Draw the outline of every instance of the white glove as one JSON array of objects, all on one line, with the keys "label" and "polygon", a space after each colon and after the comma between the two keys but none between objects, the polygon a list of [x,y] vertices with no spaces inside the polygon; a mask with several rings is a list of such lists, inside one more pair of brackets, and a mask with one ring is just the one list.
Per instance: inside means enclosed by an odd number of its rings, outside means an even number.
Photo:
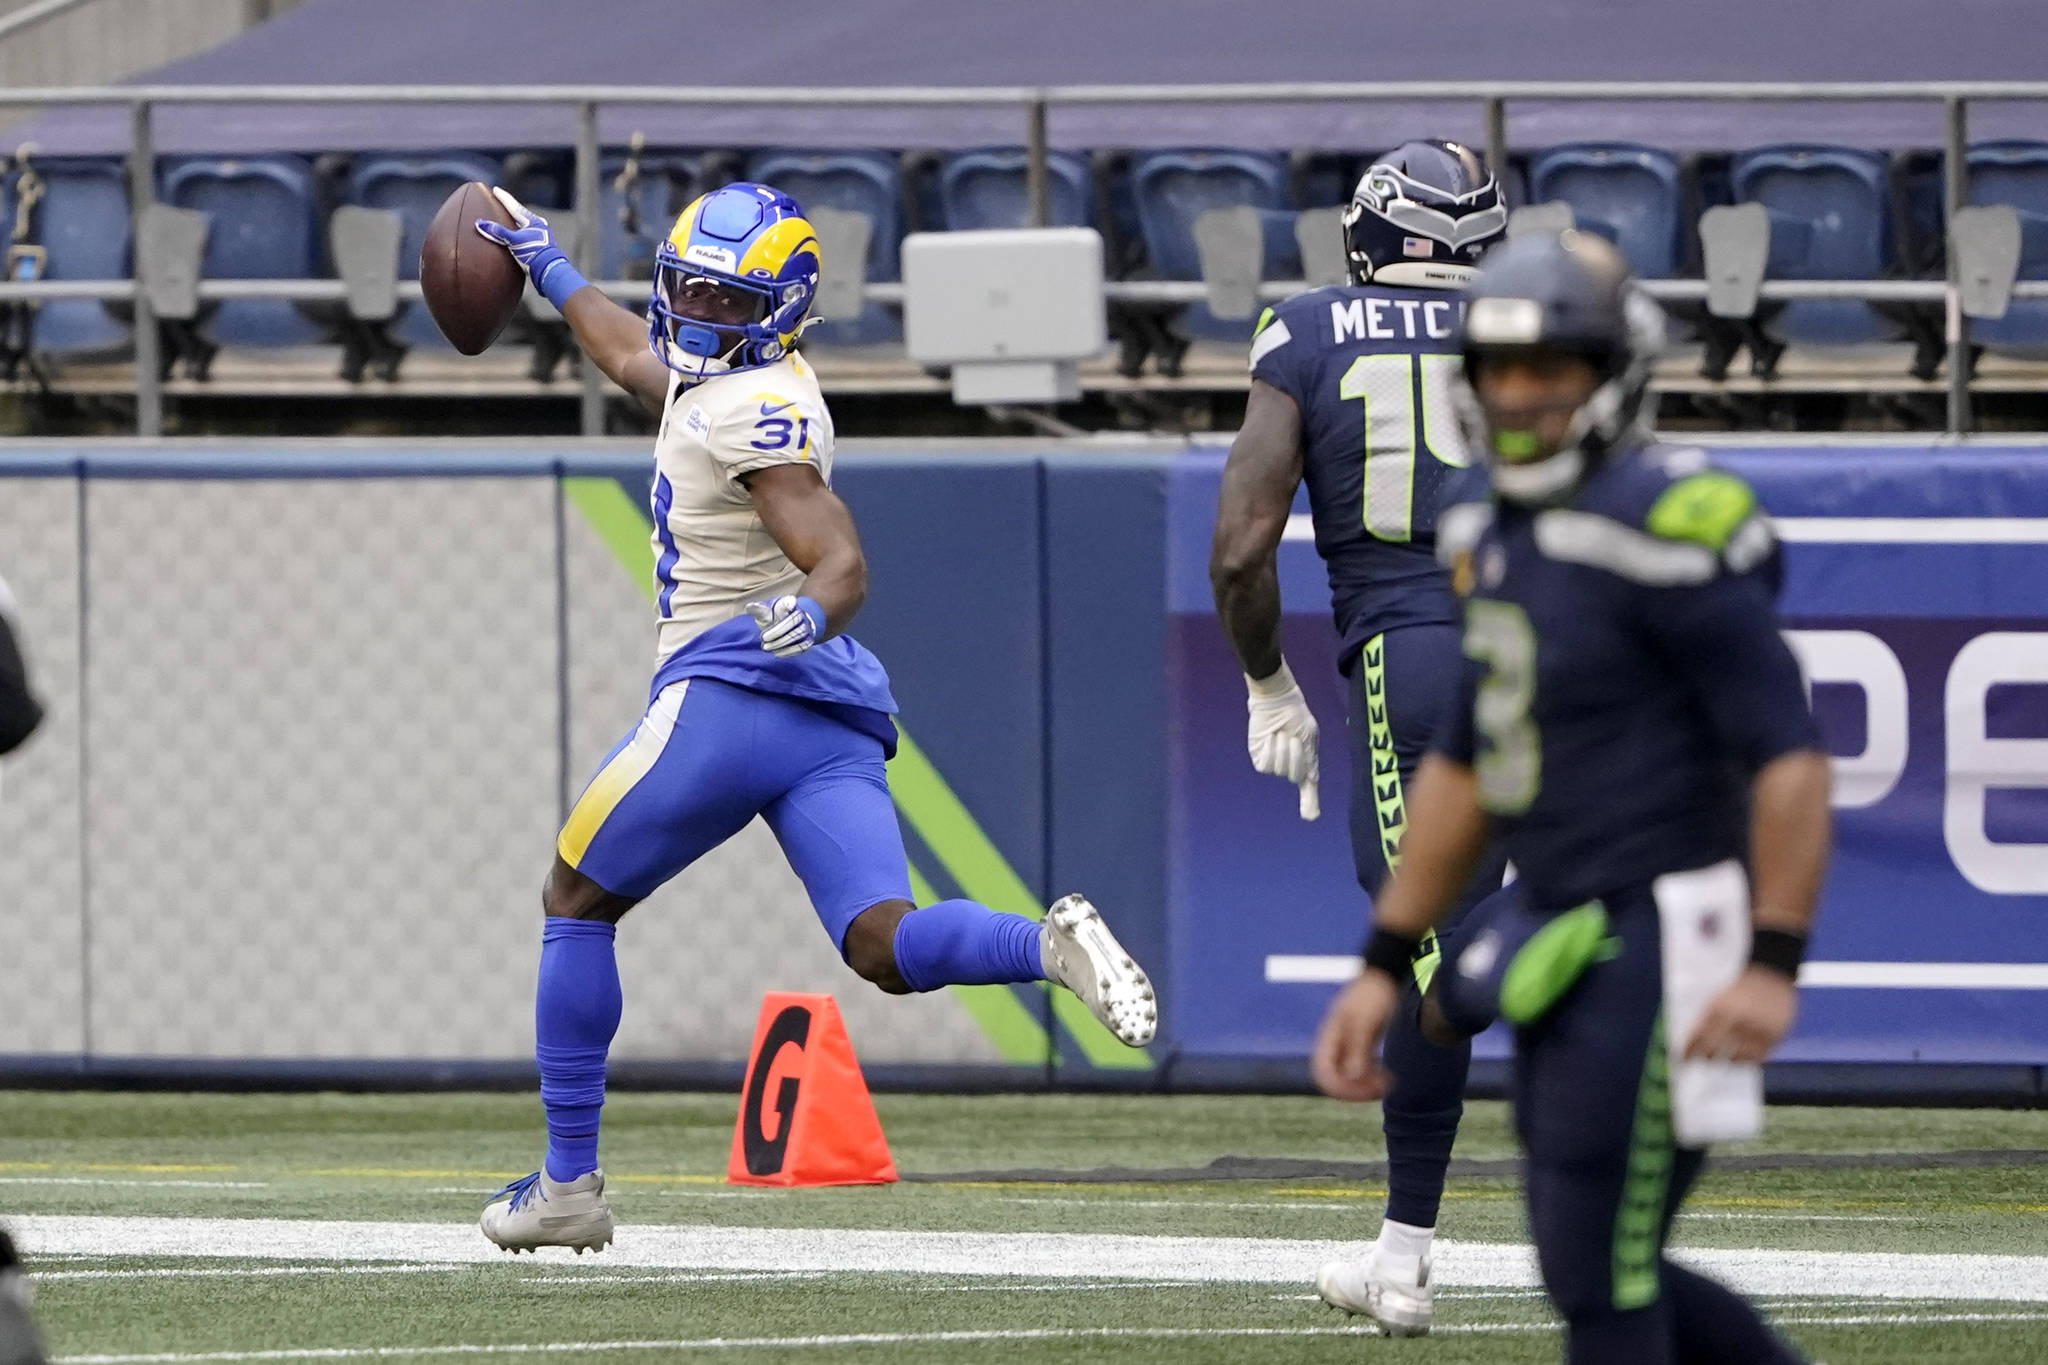
[{"label": "white glove", "polygon": [[1283,778],[1299,786],[1299,817],[1310,822],[1319,818],[1319,726],[1284,659],[1279,669],[1267,679],[1246,678],[1249,695],[1248,751],[1255,770]]},{"label": "white glove", "polygon": [[746,607],[760,631],[762,648],[779,657],[789,657],[808,650],[818,642],[824,631],[824,612],[817,602],[792,595],[785,595],[771,602],[751,602]]}]

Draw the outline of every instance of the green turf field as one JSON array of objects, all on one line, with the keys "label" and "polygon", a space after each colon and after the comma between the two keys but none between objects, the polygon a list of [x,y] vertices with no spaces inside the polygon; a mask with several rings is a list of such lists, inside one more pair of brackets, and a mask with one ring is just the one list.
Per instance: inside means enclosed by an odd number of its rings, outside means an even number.
[{"label": "green turf field", "polygon": [[[472,1225],[484,1195],[536,1162],[541,1113],[534,1096],[195,1096],[0,1092],[0,1210],[27,1246],[52,1356],[74,1362],[414,1359],[537,1354],[550,1359],[896,1361],[1537,1362],[1557,1359],[1557,1334],[1529,1277],[1515,1182],[1496,1166],[1456,1177],[1443,1217],[1438,1332],[1427,1342],[1381,1340],[1312,1300],[1305,1275],[1337,1244],[1372,1235],[1381,1189],[1368,1177],[1195,1178],[1220,1156],[1356,1162],[1381,1155],[1376,1112],[1307,1099],[881,1096],[877,1101],[900,1168],[914,1178],[890,1187],[780,1192],[730,1189],[721,1182],[736,1104],[731,1096],[618,1095],[608,1107],[604,1154],[620,1239],[603,1257],[513,1260],[487,1247]],[[1827,1362],[2048,1362],[2048,1112],[1780,1109],[1741,1169],[1710,1174],[1681,1224],[1680,1243],[1756,1288],[1795,1340]],[[1459,1158],[1494,1163],[1513,1155],[1501,1105],[1471,1108]],[[1031,1167],[1089,1172],[1112,1166],[1147,1168],[1149,1178],[1015,1181],[994,1176]]]}]

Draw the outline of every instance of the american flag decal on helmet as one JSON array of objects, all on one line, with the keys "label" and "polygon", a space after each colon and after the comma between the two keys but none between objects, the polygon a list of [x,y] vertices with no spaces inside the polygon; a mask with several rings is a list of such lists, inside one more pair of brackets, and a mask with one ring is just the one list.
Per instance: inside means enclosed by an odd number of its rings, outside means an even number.
[{"label": "american flag decal on helmet", "polygon": [[1408,257],[1429,258],[1434,255],[1434,243],[1427,238],[1403,237],[1403,254]]}]

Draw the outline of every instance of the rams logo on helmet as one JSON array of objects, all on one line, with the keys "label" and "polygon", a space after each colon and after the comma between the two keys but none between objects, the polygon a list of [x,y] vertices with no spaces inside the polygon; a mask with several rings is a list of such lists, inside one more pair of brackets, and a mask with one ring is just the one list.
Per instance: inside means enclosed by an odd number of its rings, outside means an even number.
[{"label": "rams logo on helmet", "polygon": [[806,325],[823,267],[816,233],[794,198],[763,184],[739,182],[703,195],[685,208],[658,251],[649,310],[650,346],[663,363],[691,380],[770,365],[787,355]]}]

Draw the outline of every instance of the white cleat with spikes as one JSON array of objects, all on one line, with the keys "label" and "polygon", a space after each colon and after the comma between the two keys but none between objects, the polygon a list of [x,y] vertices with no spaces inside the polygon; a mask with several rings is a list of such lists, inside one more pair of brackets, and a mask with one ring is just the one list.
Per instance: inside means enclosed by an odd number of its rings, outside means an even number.
[{"label": "white cleat with spikes", "polygon": [[1134,1048],[1146,1046],[1157,1032],[1157,998],[1147,975],[1111,933],[1098,911],[1085,897],[1077,894],[1063,897],[1050,907],[1041,926],[1041,960],[1049,978],[1071,990],[1119,1040]]},{"label": "white cleat with spikes", "polygon": [[1385,1335],[1392,1337],[1421,1337],[1429,1334],[1433,1321],[1433,1288],[1430,1258],[1381,1256],[1375,1244],[1361,1259],[1328,1262],[1321,1267],[1315,1281],[1315,1289],[1324,1302],[1349,1314],[1370,1316]]},{"label": "white cleat with spikes", "polygon": [[613,1241],[614,1219],[603,1194],[604,1175],[596,1169],[570,1182],[556,1182],[540,1171],[507,1185],[489,1200],[479,1220],[482,1233],[497,1246],[515,1253],[551,1246],[572,1247],[579,1253],[601,1250]]}]

